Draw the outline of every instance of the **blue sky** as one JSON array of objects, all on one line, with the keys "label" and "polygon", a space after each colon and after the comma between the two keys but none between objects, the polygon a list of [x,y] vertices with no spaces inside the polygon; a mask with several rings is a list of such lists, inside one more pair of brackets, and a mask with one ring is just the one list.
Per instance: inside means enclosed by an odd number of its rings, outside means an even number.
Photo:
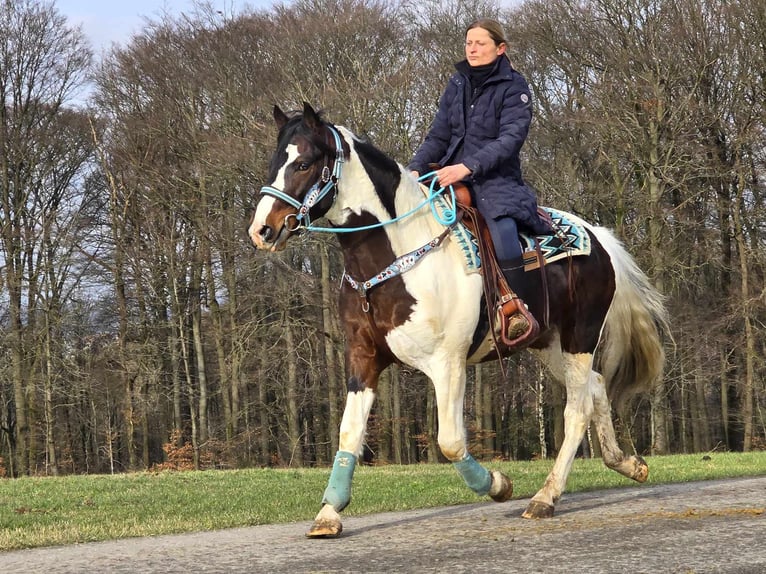
[{"label": "blue sky", "polygon": [[[147,18],[154,20],[159,19],[162,14],[179,15],[184,12],[193,12],[194,0],[55,0],[55,6],[59,13],[67,17],[70,24],[74,25],[81,24],[84,32],[89,38],[97,55],[113,43],[123,44],[134,34],[142,29]],[[272,5],[272,0],[210,0],[214,7],[228,13],[239,12],[246,6],[257,8],[267,8]]]}]

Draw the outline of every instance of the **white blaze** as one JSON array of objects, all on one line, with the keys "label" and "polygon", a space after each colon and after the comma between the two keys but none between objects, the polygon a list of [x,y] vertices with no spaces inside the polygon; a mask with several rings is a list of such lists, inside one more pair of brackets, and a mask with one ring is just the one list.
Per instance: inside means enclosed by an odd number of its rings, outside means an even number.
[{"label": "white blaze", "polygon": [[[264,247],[264,242],[260,234],[261,229],[266,225],[266,219],[273,209],[276,199],[271,196],[265,195],[258,201],[254,215],[248,233],[251,239],[256,246],[260,248]],[[279,170],[275,179],[271,186],[279,190],[283,190],[285,186],[285,174],[286,168],[290,165],[298,158],[299,154],[297,145],[291,144],[286,147],[287,156],[287,160]],[[274,229],[275,236],[279,233],[280,229]]]}]

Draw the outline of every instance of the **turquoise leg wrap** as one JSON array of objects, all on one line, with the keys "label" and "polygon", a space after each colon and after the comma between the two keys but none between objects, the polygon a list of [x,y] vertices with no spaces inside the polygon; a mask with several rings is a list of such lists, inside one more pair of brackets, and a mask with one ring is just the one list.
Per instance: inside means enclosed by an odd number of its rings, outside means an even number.
[{"label": "turquoise leg wrap", "polygon": [[325,490],[322,502],[330,505],[338,512],[342,511],[350,502],[351,492],[351,484],[356,462],[356,458],[354,454],[344,451],[337,451],[327,488]]},{"label": "turquoise leg wrap", "polygon": [[469,453],[460,461],[453,463],[455,468],[463,478],[469,488],[480,495],[484,495],[489,492],[491,485],[491,476],[488,470],[481,466]]}]

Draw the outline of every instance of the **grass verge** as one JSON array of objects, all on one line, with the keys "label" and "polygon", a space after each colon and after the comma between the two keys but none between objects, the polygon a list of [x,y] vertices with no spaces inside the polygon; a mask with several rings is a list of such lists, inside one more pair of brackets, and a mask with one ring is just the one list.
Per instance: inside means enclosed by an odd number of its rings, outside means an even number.
[{"label": "grass verge", "polygon": [[[73,476],[57,478],[26,478],[0,481],[0,551],[122,538],[210,530],[253,525],[311,520],[319,508],[330,469],[255,469],[227,471],[139,473],[110,476]],[[343,514],[355,515],[484,501],[468,489],[450,465],[425,465],[361,467],[355,472],[352,503]],[[648,457],[650,471],[649,484],[653,484],[759,475],[766,475],[766,452],[721,453]],[[577,459],[574,464],[567,487],[568,492],[620,487],[641,486],[605,468],[599,459]],[[489,468],[503,471],[514,480],[514,498],[530,498],[543,483],[554,461],[545,460],[528,462],[495,462],[486,464]]]}]

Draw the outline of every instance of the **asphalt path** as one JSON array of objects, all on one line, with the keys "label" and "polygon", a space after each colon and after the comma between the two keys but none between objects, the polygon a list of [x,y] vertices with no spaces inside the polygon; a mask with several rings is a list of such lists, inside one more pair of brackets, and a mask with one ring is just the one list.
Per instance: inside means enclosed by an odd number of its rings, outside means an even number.
[{"label": "asphalt path", "polygon": [[397,572],[447,572],[451,574],[480,572],[561,573],[667,573],[690,574],[709,573],[766,574],[766,476],[751,478],[666,485],[643,485],[629,488],[565,495],[557,506],[555,518],[543,520],[525,520],[520,517],[528,500],[514,500],[501,504],[490,502],[414,511],[345,518],[342,537],[328,540],[311,540],[304,538],[309,522],[252,527],[200,533],[132,539],[0,553],[0,573],[198,573],[257,573],[282,574],[348,572],[380,573]]}]

